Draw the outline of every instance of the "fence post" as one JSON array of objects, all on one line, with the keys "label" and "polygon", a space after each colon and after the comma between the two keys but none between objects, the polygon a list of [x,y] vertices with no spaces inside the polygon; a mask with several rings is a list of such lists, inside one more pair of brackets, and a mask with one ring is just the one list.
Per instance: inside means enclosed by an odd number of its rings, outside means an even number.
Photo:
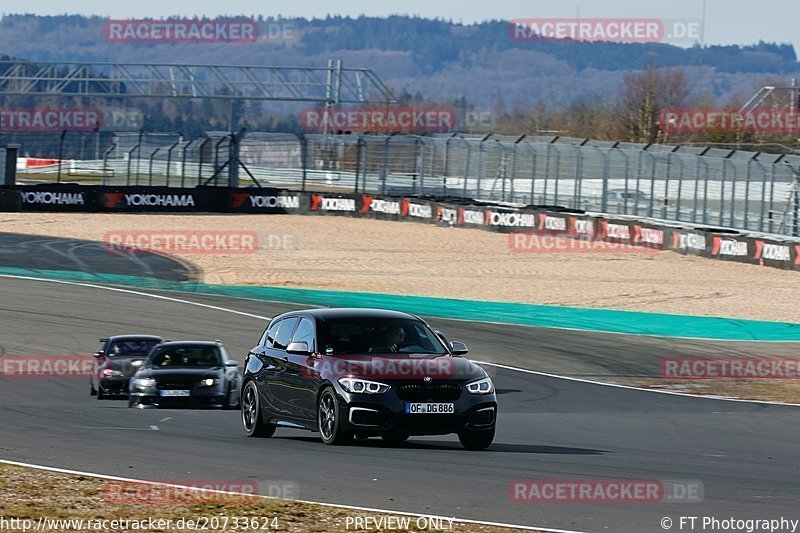
[{"label": "fence post", "polygon": [[202,185],[203,156],[203,151],[205,147],[211,140],[211,138],[206,138],[200,145],[198,155],[198,185]]},{"label": "fence post", "polygon": [[531,151],[532,162],[531,179],[531,188],[529,205],[535,205],[534,196],[535,185],[536,177],[537,155],[536,149],[533,144],[529,144]]},{"label": "fence post", "polygon": [[172,153],[175,148],[181,143],[182,135],[179,131],[178,134],[178,140],[173,144],[169,148],[167,152],[167,162],[166,169],[165,186],[169,187],[170,181],[170,173],[171,169]]},{"label": "fence post", "polygon": [[583,167],[583,148],[589,140],[587,137],[576,149],[576,157],[575,178],[572,204],[573,208],[579,209],[582,195]]},{"label": "fence post", "polygon": [[[603,176],[601,190],[601,212],[607,212],[607,202],[609,179],[610,165],[611,151],[609,150],[604,151],[602,148],[596,147],[603,155],[604,159],[603,168]],[[627,207],[624,208],[627,215]],[[624,200],[627,201],[627,194]],[[627,163],[627,155],[626,157],[626,165]]]},{"label": "fence post", "polygon": [[758,152],[748,159],[746,163],[745,186],[745,205],[743,217],[743,226],[745,230],[749,230],[749,200],[750,182],[752,174],[752,165],[753,159],[761,152]]},{"label": "fence post", "polygon": [[306,192],[307,171],[308,165],[308,143],[307,139],[303,133],[295,134],[300,146],[301,162],[301,191]]},{"label": "fence post", "polygon": [[[126,186],[130,186],[132,171],[132,165],[133,153],[138,148],[135,146],[126,154],[128,155],[127,160],[127,167]],[[138,176],[137,178],[137,185],[138,183]]]},{"label": "fence post", "polygon": [[[626,194],[624,200],[623,209],[625,214],[628,215],[628,200],[629,184],[630,166],[630,162],[629,155],[627,150],[619,150],[619,153],[621,153],[625,160],[624,169],[625,182],[624,189]],[[612,146],[612,150],[618,147],[619,141]],[[604,187],[603,197],[607,191],[607,182]],[[610,159],[612,151],[609,149],[609,159]],[[638,200],[638,194],[637,196],[637,202]]]},{"label": "fence post", "polygon": [[62,169],[63,155],[64,143],[67,132],[66,130],[63,130],[60,135],[59,148],[58,164],[57,177],[57,183],[61,183]]},{"label": "fence post", "polygon": [[240,147],[241,139],[245,137],[246,132],[245,128],[241,128],[238,133],[231,133],[230,137],[229,150],[228,175],[228,187],[233,188],[239,188]]},{"label": "fence post", "polygon": [[102,182],[104,186],[108,184],[107,178],[107,174],[108,168],[107,169],[108,162],[108,158],[112,151],[116,150],[117,146],[117,143],[112,143],[110,147],[104,152],[103,157],[103,169]]},{"label": "fence post", "polygon": [[736,206],[735,198],[737,175],[738,174],[737,169],[734,163],[729,159],[732,154],[733,156],[734,150],[723,160],[723,166],[727,163],[731,167],[733,172],[733,176],[731,186],[731,201],[730,208],[729,227],[736,227],[735,220],[735,204]]},{"label": "fence post", "polygon": [[792,169],[794,181],[793,185],[795,193],[793,196],[794,210],[792,236],[796,237],[800,236],[800,175]]},{"label": "fence post", "polygon": [[485,160],[484,151],[485,142],[491,137],[491,133],[481,139],[479,143],[478,166],[478,171],[476,175],[476,187],[473,199],[477,200],[480,199],[481,181],[483,176]]},{"label": "fence post", "polygon": [[[356,183],[358,183],[358,179],[361,174],[361,143],[362,141],[360,133],[356,138],[356,163],[354,168],[356,175]],[[368,173],[364,172],[364,192],[366,192],[367,186],[367,174]],[[358,192],[358,188],[356,185],[356,192]]]},{"label": "fence post", "polygon": [[[185,185],[186,171],[186,165],[187,153],[189,149],[194,141],[192,140],[182,147],[181,162],[181,185],[182,189]],[[198,156],[198,164],[200,161],[200,156]]]},{"label": "fence post", "polygon": [[159,151],[162,148],[158,147],[151,154],[149,158],[148,186],[152,186],[153,184],[153,162],[156,155]]},{"label": "fence post", "polygon": [[719,224],[721,227],[724,223],[724,209],[725,199],[726,171],[726,165],[727,159],[722,159],[721,166],[721,175],[720,194],[719,217]]},{"label": "fence post", "polygon": [[543,195],[542,202],[544,205],[548,205],[547,196],[551,162],[552,158],[551,154],[553,143],[557,141],[560,137],[554,137],[547,146],[546,153],[545,172],[543,188]]},{"label": "fence post", "polygon": [[424,186],[423,157],[420,152],[421,141],[419,137],[415,137],[414,142],[414,173],[416,177],[418,177],[419,191],[417,194],[415,186],[415,194],[424,195]]},{"label": "fence post", "polygon": [[141,149],[143,142],[144,130],[139,131],[137,150],[137,159],[136,174],[137,174],[136,181],[137,186],[139,183],[140,172],[141,158],[142,152],[141,154]]},{"label": "fence post", "polygon": [[[389,157],[389,144],[395,133],[391,133],[385,138],[383,160],[383,167],[380,172],[381,182],[381,194],[386,194],[386,184],[389,171],[388,159]],[[361,136],[359,135],[357,143],[357,154],[358,158],[357,161],[360,168],[361,158],[361,153],[360,149],[361,145]]]},{"label": "fence post", "polygon": [[[698,199],[697,190],[699,186],[699,179],[700,165],[702,164],[705,170],[704,178],[702,220],[702,224],[707,224],[707,206],[708,182],[710,171],[709,163],[704,158],[705,154],[712,148],[706,148],[698,155],[697,178],[695,190],[694,207],[695,214],[697,211],[697,203]],[[692,222],[695,222],[695,216],[693,216]]]},{"label": "fence post", "polygon": [[561,149],[555,145],[553,145],[553,149],[555,150],[556,154],[556,162],[554,194],[554,199],[552,205],[558,205],[559,189],[560,174],[561,162]]},{"label": "fence post", "polygon": [[467,185],[469,177],[469,173],[471,158],[472,145],[468,140],[463,141],[467,144],[467,160],[465,165],[464,176],[464,182],[462,194],[462,198],[467,198]]}]

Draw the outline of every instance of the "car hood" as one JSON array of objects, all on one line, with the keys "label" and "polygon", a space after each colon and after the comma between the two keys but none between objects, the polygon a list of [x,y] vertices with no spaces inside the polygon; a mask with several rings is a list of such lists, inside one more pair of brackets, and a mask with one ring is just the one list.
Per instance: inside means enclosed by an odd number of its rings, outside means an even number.
[{"label": "car hood", "polygon": [[446,355],[422,355],[397,353],[399,354],[378,354],[327,356],[312,362],[311,367],[328,379],[337,379],[343,377],[353,377],[383,381],[413,381],[428,378],[439,380],[467,381],[484,377],[486,373],[480,366],[463,357]]},{"label": "car hood", "polygon": [[122,372],[125,376],[129,377],[136,373],[139,367],[134,367],[133,364],[136,361],[142,361],[146,360],[147,354],[139,356],[116,356],[112,358],[107,358],[106,368],[110,367],[113,370]]}]

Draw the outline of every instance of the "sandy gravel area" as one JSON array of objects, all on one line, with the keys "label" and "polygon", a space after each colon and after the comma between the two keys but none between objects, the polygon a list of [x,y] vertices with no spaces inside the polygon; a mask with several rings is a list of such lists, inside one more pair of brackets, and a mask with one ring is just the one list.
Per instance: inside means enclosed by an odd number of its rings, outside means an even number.
[{"label": "sandy gravel area", "polygon": [[128,237],[124,232],[157,231],[171,233],[190,231],[213,232],[254,232],[262,248],[253,253],[233,254],[218,249],[178,255],[202,268],[206,283],[260,285],[333,289],[530,303],[800,322],[800,273],[776,269],[681,256],[671,252],[630,253],[609,251],[572,253],[513,253],[507,235],[459,228],[443,228],[422,224],[329,217],[282,215],[188,215],[5,213],[0,214],[0,231],[95,240]]},{"label": "sandy gravel area", "polygon": [[[383,526],[382,531],[436,532],[445,529],[457,533],[504,533],[524,530],[453,521],[432,525],[415,517],[407,518],[402,515],[351,510],[285,500],[226,494],[123,481],[107,481],[82,475],[72,475],[0,464],[0,517],[4,518],[10,531],[46,531],[56,533],[67,531],[162,532],[207,531],[236,533],[258,531],[277,531],[293,533],[360,532],[376,531],[375,521],[396,527]],[[234,485],[242,484],[241,492],[259,493],[257,481],[231,481],[221,489],[235,491]],[[210,481],[188,479],[169,483],[190,487],[203,486]]]}]

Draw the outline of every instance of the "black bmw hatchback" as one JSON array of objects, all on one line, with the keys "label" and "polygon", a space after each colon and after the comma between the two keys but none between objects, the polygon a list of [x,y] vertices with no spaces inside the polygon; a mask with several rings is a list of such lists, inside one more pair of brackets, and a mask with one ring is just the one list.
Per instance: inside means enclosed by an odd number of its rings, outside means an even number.
[{"label": "black bmw hatchback", "polygon": [[419,317],[401,312],[365,309],[314,309],[287,313],[273,318],[258,343],[247,356],[241,387],[242,419],[245,432],[251,437],[271,437],[278,426],[318,431],[324,444],[342,444],[357,438],[379,436],[388,441],[401,442],[413,435],[439,435],[456,433],[465,449],[480,450],[490,446],[494,437],[498,403],[492,381],[481,367],[463,357],[468,351],[463,343],[446,341],[444,335],[435,331]]}]

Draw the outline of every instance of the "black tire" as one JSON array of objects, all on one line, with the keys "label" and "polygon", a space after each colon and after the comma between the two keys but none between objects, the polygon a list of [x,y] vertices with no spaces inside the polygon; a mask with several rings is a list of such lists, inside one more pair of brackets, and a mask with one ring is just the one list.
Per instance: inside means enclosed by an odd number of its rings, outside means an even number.
[{"label": "black tire", "polygon": [[128,400],[128,408],[132,408],[135,406],[135,402],[133,398],[131,397],[129,397]]},{"label": "black tire", "polygon": [[459,440],[464,448],[475,451],[487,449],[492,444],[495,434],[495,428],[488,430],[463,430],[458,433]]},{"label": "black tire", "polygon": [[341,427],[340,412],[339,402],[335,392],[332,388],[328,387],[320,394],[317,404],[317,420],[320,437],[325,445],[338,445],[345,444],[352,441],[353,437],[353,433],[343,431]]},{"label": "black tire", "polygon": [[98,384],[98,388],[97,391],[96,396],[98,400],[103,400],[107,398],[108,396],[103,390],[101,385]]},{"label": "black tire", "polygon": [[248,437],[263,438],[273,437],[277,427],[264,423],[261,413],[259,394],[256,386],[254,382],[250,381],[245,384],[242,393],[242,406],[241,410],[243,427]]},{"label": "black tire", "polygon": [[397,431],[388,431],[381,434],[381,437],[385,442],[393,444],[398,444],[404,442],[408,440],[409,436],[408,434]]}]

